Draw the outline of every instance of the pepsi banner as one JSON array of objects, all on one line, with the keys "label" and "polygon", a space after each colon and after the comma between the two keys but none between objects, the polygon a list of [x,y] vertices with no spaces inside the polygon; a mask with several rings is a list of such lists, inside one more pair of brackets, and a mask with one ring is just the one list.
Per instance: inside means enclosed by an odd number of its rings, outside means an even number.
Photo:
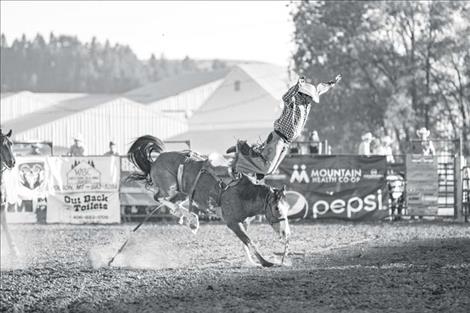
[{"label": "pepsi banner", "polygon": [[286,184],[288,191],[288,200],[291,205],[290,216],[294,218],[335,219],[355,220],[380,219],[388,216],[388,196],[386,179],[387,165],[385,156],[319,155],[300,155],[286,158],[275,174],[267,177],[267,183],[279,187]]}]

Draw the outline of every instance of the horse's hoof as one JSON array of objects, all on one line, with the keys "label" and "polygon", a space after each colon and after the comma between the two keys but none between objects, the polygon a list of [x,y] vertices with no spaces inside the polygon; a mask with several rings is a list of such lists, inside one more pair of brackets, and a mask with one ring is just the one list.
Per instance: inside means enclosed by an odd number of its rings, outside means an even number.
[{"label": "horse's hoof", "polygon": [[268,261],[264,261],[262,264],[263,267],[271,267],[275,265],[274,263]]},{"label": "horse's hoof", "polygon": [[194,234],[196,234],[199,227],[199,219],[197,215],[195,213],[191,212],[189,220],[189,226],[191,230]]}]

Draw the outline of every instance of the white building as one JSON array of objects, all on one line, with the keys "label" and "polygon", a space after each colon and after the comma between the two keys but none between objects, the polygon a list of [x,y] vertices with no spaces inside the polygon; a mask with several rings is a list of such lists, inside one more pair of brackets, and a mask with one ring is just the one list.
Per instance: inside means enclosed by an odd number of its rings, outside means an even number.
[{"label": "white building", "polygon": [[[1,93],[0,108],[0,116],[2,125],[6,122],[33,112],[38,111],[59,102],[59,100],[54,97],[54,94],[39,94],[26,91],[22,91],[20,92],[15,92]],[[76,97],[83,96],[83,94],[75,94],[71,93],[69,94],[55,94],[57,95],[61,95],[60,101]]]},{"label": "white building", "polygon": [[119,96],[111,95],[87,95],[75,96],[64,94],[42,94],[37,98],[53,98],[60,101],[44,106],[39,110],[9,120],[2,124],[2,128],[13,129],[13,140],[18,141],[52,141],[55,147],[69,147],[73,142],[73,137],[81,133],[83,137],[87,155],[101,155],[109,149],[109,141],[115,141],[119,154],[125,154],[132,141],[141,135],[150,134],[165,139],[187,131],[187,122],[170,117],[151,109],[144,105]]}]

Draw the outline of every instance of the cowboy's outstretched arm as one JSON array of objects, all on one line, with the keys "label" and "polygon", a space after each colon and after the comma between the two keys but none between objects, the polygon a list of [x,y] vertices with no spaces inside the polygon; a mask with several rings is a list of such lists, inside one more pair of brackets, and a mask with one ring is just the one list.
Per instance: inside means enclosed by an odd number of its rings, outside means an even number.
[{"label": "cowboy's outstretched arm", "polygon": [[317,87],[317,91],[319,96],[325,93],[335,86],[341,79],[342,77],[340,73],[339,75],[337,75],[334,81],[324,82],[320,83]]}]

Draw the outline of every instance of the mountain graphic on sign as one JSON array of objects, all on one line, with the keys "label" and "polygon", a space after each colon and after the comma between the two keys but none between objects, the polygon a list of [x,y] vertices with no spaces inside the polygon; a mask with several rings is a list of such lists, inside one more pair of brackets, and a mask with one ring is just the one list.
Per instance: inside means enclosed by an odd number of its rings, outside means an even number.
[{"label": "mountain graphic on sign", "polygon": [[69,185],[73,185],[96,184],[101,184],[101,172],[95,168],[95,163],[91,160],[87,162],[82,162],[76,161],[72,164],[71,169],[67,174],[67,181]]}]

